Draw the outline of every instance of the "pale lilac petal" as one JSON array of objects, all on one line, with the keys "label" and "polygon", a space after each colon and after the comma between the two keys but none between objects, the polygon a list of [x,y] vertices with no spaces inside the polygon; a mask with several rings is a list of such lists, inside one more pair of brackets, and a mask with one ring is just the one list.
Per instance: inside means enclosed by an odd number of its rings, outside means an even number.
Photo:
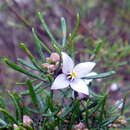
[{"label": "pale lilac petal", "polygon": [[[96,72],[92,72],[88,74],[84,77],[94,76],[98,74]],[[93,79],[84,79],[84,80],[87,86],[92,80]]]},{"label": "pale lilac petal", "polygon": [[97,74],[96,72],[92,72],[88,74],[87,73],[86,77],[98,75]]},{"label": "pale lilac petal", "polygon": [[74,81],[70,83],[71,88],[76,91],[84,94],[89,95],[88,85],[87,87],[85,83],[82,79],[75,79]]},{"label": "pale lilac petal", "polygon": [[[82,99],[86,97],[88,95],[81,93],[78,92],[77,94],[79,95],[77,95],[79,99]],[[72,98],[75,99],[75,95],[73,90],[72,93]]]},{"label": "pale lilac petal", "polygon": [[93,80],[91,79],[87,80],[86,78],[84,81],[86,85],[90,85],[88,84]]},{"label": "pale lilac petal", "polygon": [[73,71],[77,72],[77,77],[80,78],[85,77],[88,73],[89,75],[89,72],[93,69],[96,64],[97,63],[91,62],[83,62],[85,63],[81,63],[75,66]]},{"label": "pale lilac petal", "polygon": [[51,89],[61,89],[65,88],[69,86],[69,82],[70,81],[66,80],[66,75],[62,74],[61,74],[57,76],[53,83],[51,87]]},{"label": "pale lilac petal", "polygon": [[78,93],[79,98],[82,99],[86,97],[86,94],[80,93]]},{"label": "pale lilac petal", "polygon": [[74,63],[72,59],[71,60],[71,56],[70,58],[65,52],[62,52],[63,65],[62,69],[63,73],[68,74],[66,73],[70,73],[73,69],[74,67]]}]

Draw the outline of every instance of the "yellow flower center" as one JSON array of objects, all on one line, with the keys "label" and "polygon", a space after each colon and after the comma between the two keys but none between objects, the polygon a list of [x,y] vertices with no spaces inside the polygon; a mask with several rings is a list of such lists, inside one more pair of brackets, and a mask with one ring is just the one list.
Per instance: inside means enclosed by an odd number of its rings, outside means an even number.
[{"label": "yellow flower center", "polygon": [[77,74],[77,72],[72,72],[69,74],[71,78],[76,78]]},{"label": "yellow flower center", "polygon": [[67,78],[69,81],[73,81],[77,76],[77,72],[69,72],[71,73],[67,74]]}]

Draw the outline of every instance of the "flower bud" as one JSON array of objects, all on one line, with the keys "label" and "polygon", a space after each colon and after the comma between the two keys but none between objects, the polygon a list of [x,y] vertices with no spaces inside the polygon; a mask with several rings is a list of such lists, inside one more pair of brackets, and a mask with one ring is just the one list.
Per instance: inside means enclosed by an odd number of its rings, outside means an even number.
[{"label": "flower bud", "polygon": [[73,130],[85,130],[83,129],[87,130],[89,129],[85,128],[85,126],[81,121],[79,124],[75,125]]},{"label": "flower bud", "polygon": [[14,130],[19,130],[20,128],[18,125],[14,124],[13,125]]},{"label": "flower bud", "polygon": [[55,65],[49,65],[48,69],[50,73],[51,72],[54,72],[57,68],[57,66]]},{"label": "flower bud", "polygon": [[119,125],[112,123],[114,124],[109,124],[108,127],[111,128],[118,128],[119,126]]},{"label": "flower bud", "polygon": [[60,57],[58,53],[52,53],[50,57],[50,60],[55,63],[60,61]]},{"label": "flower bud", "polygon": [[127,122],[128,121],[126,121],[124,116],[122,116],[118,118],[115,122],[116,124],[120,124],[122,126],[126,126]]},{"label": "flower bud", "polygon": [[44,63],[43,65],[42,63],[42,67],[46,69],[50,68],[49,67],[49,64],[48,63]]},{"label": "flower bud", "polygon": [[23,124],[27,126],[30,126],[31,125],[33,121],[29,116],[25,115],[23,117]]},{"label": "flower bud", "polygon": [[114,123],[108,125],[109,128],[117,128],[121,126],[126,126],[127,125],[127,121],[126,121],[124,116],[119,117],[115,122],[114,120]]}]

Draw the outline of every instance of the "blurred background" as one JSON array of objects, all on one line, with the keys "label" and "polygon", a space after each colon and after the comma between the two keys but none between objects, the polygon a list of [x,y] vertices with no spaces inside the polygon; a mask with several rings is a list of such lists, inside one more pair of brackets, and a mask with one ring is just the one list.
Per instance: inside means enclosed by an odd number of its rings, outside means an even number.
[{"label": "blurred background", "polygon": [[60,18],[63,17],[66,19],[68,25],[67,30],[68,34],[73,31],[76,21],[76,14],[79,13],[81,18],[80,26],[78,33],[78,38],[75,40],[77,49],[76,60],[79,61],[89,60],[92,50],[95,49],[96,43],[100,41],[104,42],[100,51],[94,59],[97,63],[95,71],[100,73],[103,72],[114,70],[116,71],[116,75],[112,76],[113,77],[106,80],[103,80],[102,85],[100,80],[98,80],[95,86],[101,86],[109,90],[111,95],[112,101],[121,100],[125,95],[129,96],[130,66],[130,0],[0,0],[0,60],[1,58],[0,67],[0,91],[4,92],[8,90],[17,90],[21,91],[25,87],[16,86],[15,82],[22,81],[25,77],[17,72],[9,68],[1,62],[3,57],[8,57],[17,63],[16,58],[20,57],[28,60],[26,56],[19,47],[19,43],[22,42],[26,43],[32,52],[33,54],[37,56],[31,31],[31,28],[34,27],[37,31],[45,44],[49,45],[50,40],[45,31],[41,29],[41,25],[37,16],[37,12],[40,11],[45,17],[45,19],[56,39],[61,43],[61,31]]}]

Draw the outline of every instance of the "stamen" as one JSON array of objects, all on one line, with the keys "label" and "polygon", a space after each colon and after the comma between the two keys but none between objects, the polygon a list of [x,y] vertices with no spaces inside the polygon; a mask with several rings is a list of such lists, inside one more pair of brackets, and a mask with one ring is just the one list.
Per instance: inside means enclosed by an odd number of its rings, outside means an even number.
[{"label": "stamen", "polygon": [[73,80],[76,78],[77,74],[76,72],[71,72],[67,75],[67,79],[72,81]]},{"label": "stamen", "polygon": [[70,75],[75,78],[76,78],[77,74],[76,72],[71,72]]}]

